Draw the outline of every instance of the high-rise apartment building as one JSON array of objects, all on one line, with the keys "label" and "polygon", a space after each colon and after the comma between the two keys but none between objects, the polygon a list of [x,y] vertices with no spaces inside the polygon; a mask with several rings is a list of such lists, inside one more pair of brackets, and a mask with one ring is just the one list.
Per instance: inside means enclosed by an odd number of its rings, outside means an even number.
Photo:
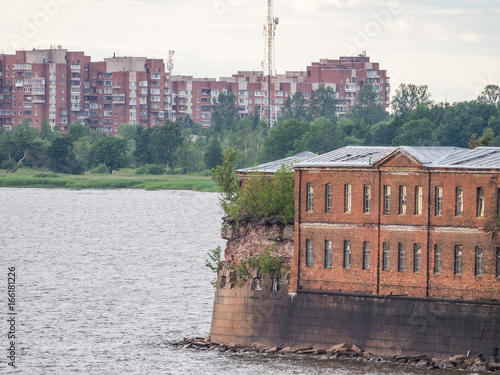
[{"label": "high-rise apartment building", "polygon": [[[172,88],[168,87],[170,78],[163,59],[149,59],[145,57],[119,57],[107,58],[100,62],[92,62],[90,57],[79,51],[74,52],[58,47],[45,50],[18,51],[13,55],[0,55],[0,126],[9,128],[25,121],[39,128],[44,118],[52,126],[58,125],[64,132],[71,122],[80,121],[96,131],[116,133],[121,123],[137,123],[144,127],[160,125],[168,118],[190,116],[196,122],[207,128],[211,125],[212,101],[221,93],[231,93],[235,95],[240,117],[249,116],[269,104],[268,84],[260,71],[241,71],[229,77],[215,78],[194,78],[190,76],[172,76]],[[370,84],[380,95],[380,100],[385,106],[389,106],[390,81],[385,70],[380,70],[378,63],[371,63],[369,57],[363,55],[333,60],[326,59],[313,63],[304,71],[293,71],[278,75],[271,85],[278,115],[282,113],[284,102],[289,97],[300,91],[308,101],[315,90],[321,87],[331,87],[338,95],[337,115],[344,116],[357,101],[357,96],[363,85]]]}]

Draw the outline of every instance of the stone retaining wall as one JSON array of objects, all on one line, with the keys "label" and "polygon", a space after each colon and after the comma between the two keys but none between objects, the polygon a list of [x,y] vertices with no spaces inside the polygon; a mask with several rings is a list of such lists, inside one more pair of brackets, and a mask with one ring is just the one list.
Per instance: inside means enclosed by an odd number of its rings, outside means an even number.
[{"label": "stone retaining wall", "polygon": [[459,354],[482,354],[487,361],[497,354],[500,347],[500,303],[472,303],[460,301],[435,300],[393,296],[383,297],[314,292],[300,292],[294,295],[283,292],[270,291],[271,280],[265,279],[261,290],[218,288],[216,292],[210,336],[212,341],[228,344],[235,343],[250,345],[254,343],[282,347],[304,345],[311,345],[317,348],[327,348],[339,343],[355,344],[366,351],[381,355],[425,355],[443,358]]}]

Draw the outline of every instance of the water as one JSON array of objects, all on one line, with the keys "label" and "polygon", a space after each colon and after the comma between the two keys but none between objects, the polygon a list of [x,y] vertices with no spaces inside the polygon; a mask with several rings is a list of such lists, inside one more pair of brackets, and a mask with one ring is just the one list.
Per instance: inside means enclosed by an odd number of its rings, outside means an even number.
[{"label": "water", "polygon": [[[139,190],[83,191],[33,189],[0,189],[0,372],[26,374],[280,374],[423,374],[427,372],[410,367],[342,360],[272,357],[253,354],[232,354],[171,347],[168,343],[190,336],[207,336],[210,328],[214,289],[210,284],[213,274],[205,266],[206,252],[225,243],[220,237],[221,215],[216,194],[181,191],[148,192]],[[16,267],[17,307],[19,313],[16,318],[17,370],[7,366],[7,267]]]}]

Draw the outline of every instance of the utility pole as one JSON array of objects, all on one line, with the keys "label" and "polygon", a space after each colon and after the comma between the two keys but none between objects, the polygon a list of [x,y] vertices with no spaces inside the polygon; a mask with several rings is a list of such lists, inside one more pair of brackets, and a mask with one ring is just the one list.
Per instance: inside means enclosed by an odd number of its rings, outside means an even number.
[{"label": "utility pole", "polygon": [[262,65],[264,77],[263,78],[263,84],[267,83],[267,89],[263,90],[267,94],[263,97],[267,98],[267,105],[266,103],[261,107],[260,118],[265,118],[268,120],[269,128],[271,128],[277,120],[276,89],[276,84],[275,53],[275,42],[276,28],[280,19],[274,16],[273,0],[267,0],[268,6],[266,23],[264,26],[265,48],[265,56]]},{"label": "utility pole", "polygon": [[171,119],[174,117],[173,108],[173,97],[172,78],[172,74],[174,66],[173,56],[174,56],[175,51],[173,50],[169,50],[168,54],[167,69],[169,73],[169,105],[168,118]]}]

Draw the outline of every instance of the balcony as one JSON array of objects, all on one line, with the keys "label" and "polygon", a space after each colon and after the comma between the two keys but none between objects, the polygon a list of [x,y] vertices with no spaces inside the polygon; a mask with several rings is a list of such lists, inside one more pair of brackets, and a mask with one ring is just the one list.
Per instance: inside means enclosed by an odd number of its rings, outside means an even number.
[{"label": "balcony", "polygon": [[115,104],[125,104],[125,95],[123,94],[121,95],[113,95],[113,98],[112,103]]}]

